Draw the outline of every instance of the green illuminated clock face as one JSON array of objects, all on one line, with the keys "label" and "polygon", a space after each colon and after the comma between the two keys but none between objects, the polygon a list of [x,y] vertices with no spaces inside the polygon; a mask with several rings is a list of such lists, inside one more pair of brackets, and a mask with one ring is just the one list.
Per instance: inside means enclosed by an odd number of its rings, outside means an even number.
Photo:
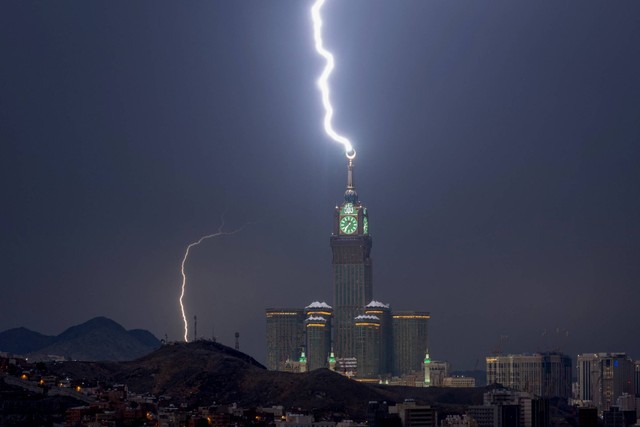
[{"label": "green illuminated clock face", "polygon": [[343,234],[352,234],[356,232],[357,228],[357,218],[354,216],[345,216],[340,219],[339,227]]},{"label": "green illuminated clock face", "polygon": [[364,217],[363,220],[363,232],[366,234],[368,234],[369,230],[368,217]]}]

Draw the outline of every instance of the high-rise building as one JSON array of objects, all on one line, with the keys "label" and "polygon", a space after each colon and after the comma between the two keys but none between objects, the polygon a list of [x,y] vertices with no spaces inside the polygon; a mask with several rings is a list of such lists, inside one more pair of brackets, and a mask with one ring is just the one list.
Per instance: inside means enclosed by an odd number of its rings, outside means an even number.
[{"label": "high-rise building", "polygon": [[516,390],[523,391],[542,397],[562,397],[567,399],[571,397],[572,359],[568,356],[555,352],[546,353],[494,356],[486,358],[487,384],[499,384]]},{"label": "high-rise building", "polygon": [[381,302],[373,300],[366,306],[364,311],[365,315],[372,315],[378,317],[380,321],[380,374],[390,374],[392,370],[392,339],[393,335],[392,324],[392,318],[390,306]]},{"label": "high-rise building", "polygon": [[424,356],[428,345],[428,320],[430,316],[428,312],[410,311],[400,311],[392,313],[393,345],[393,375],[400,375],[408,374],[412,372],[422,372]]},{"label": "high-rise building", "polygon": [[578,401],[579,400],[586,404],[592,403],[595,404],[594,397],[597,396],[601,383],[599,359],[597,354],[591,353],[593,354],[581,354],[577,356]]},{"label": "high-rise building", "polygon": [[577,359],[578,367],[578,377],[579,399],[586,403],[590,403],[596,406],[602,411],[616,405],[616,399],[626,393],[630,395],[635,394],[634,381],[636,364],[624,353],[592,353],[578,355]]},{"label": "high-rise building", "polygon": [[616,399],[625,393],[634,395],[635,391],[633,385],[634,363],[625,353],[610,353],[600,359],[600,364],[602,372],[602,389],[601,409],[608,409],[616,404]]},{"label": "high-rise building", "polygon": [[328,367],[328,360],[331,350],[331,331],[332,307],[323,302],[313,302],[305,308],[306,318],[305,322],[306,338],[306,352],[307,356],[308,370],[312,370],[325,367]]},{"label": "high-rise building", "polygon": [[304,344],[304,330],[305,312],[301,309],[286,309],[267,308],[266,313],[267,359],[267,368],[271,370],[285,370],[285,364],[289,361],[296,361],[300,359]]},{"label": "high-rise building", "polygon": [[333,230],[330,240],[332,255],[334,302],[333,340],[336,357],[341,358],[355,357],[356,352],[355,343],[355,326],[354,319],[359,315],[363,314],[364,307],[372,300],[372,265],[371,254],[372,240],[369,234],[369,222],[367,209],[358,199],[353,180],[353,161],[349,159],[347,187],[342,204],[335,207],[333,226]]},{"label": "high-rise building", "polygon": [[380,319],[374,315],[360,315],[355,318],[356,351],[357,367],[357,376],[360,378],[376,378],[380,372]]}]

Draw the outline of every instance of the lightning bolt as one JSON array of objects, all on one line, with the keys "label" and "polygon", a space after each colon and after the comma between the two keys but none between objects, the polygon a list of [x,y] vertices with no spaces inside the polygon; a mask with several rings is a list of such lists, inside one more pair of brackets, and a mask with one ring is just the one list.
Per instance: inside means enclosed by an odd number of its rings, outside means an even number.
[{"label": "lightning bolt", "polygon": [[233,235],[243,230],[246,225],[244,225],[238,229],[227,232],[223,231],[224,225],[224,216],[221,220],[221,224],[216,233],[202,236],[198,240],[191,243],[187,246],[181,265],[182,282],[181,287],[181,292],[179,300],[179,303],[184,324],[184,338],[185,342],[188,342],[188,325],[183,300],[185,294],[186,284],[186,280],[185,265],[192,247],[197,246],[205,240],[225,235]]},{"label": "lightning bolt", "polygon": [[325,132],[335,141],[342,144],[345,148],[345,154],[349,160],[355,158],[356,153],[349,139],[337,133],[332,126],[333,108],[330,99],[330,90],[328,84],[328,79],[332,72],[335,66],[334,56],[329,51],[324,48],[322,37],[322,28],[323,22],[321,16],[321,9],[326,0],[316,0],[311,9],[311,13],[313,24],[315,46],[316,52],[325,59],[326,63],[324,68],[317,82],[322,98],[322,103],[325,110],[324,123]]}]

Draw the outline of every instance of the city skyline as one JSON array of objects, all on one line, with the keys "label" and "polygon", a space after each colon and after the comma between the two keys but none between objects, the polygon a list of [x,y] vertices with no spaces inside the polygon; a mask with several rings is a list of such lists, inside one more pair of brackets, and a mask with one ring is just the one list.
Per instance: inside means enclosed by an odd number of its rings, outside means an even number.
[{"label": "city skyline", "polygon": [[[6,3],[0,6],[0,45],[6,57],[0,94],[2,193],[6,206],[2,216],[2,298],[0,302],[0,330],[21,326],[51,335],[100,314],[176,341],[183,335],[179,309],[180,261],[189,242],[217,230],[223,213],[228,231],[249,223],[241,233],[212,240],[194,250],[188,264],[187,319],[197,315],[199,335],[233,346],[235,331],[240,332],[240,348],[264,363],[264,310],[268,307],[303,307],[312,301],[331,301],[331,251],[328,244],[333,210],[344,192],[344,152],[324,135],[315,81],[323,65],[313,50],[308,1],[176,5],[168,2],[110,3],[72,1],[64,4]],[[620,351],[639,358],[634,302],[640,299],[638,167],[640,72],[638,4],[558,3],[457,5],[446,2],[329,2],[325,6],[325,37],[339,64],[332,79],[337,124],[355,141],[358,196],[370,211],[376,299],[399,311],[424,308],[430,312],[430,357],[451,362],[453,370],[479,368],[498,345],[508,354],[559,349],[566,354]]]}]

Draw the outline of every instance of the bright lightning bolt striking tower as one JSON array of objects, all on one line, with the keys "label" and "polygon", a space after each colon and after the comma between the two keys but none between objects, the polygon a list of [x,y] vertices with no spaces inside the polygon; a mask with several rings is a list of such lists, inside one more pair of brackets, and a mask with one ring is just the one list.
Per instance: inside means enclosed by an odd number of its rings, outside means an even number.
[{"label": "bright lightning bolt striking tower", "polygon": [[185,265],[192,247],[197,246],[205,240],[225,235],[231,235],[240,232],[244,227],[228,232],[223,231],[224,221],[223,221],[216,233],[203,236],[198,240],[189,244],[186,249],[181,265],[182,282],[181,287],[181,294],[179,300],[184,326],[184,338],[185,342],[188,342],[188,325],[183,300],[185,294],[186,284],[186,280]]},{"label": "bright lightning bolt striking tower", "polygon": [[333,109],[330,99],[330,90],[328,84],[328,79],[333,70],[335,65],[333,55],[323,47],[322,32],[322,26],[323,24],[320,12],[325,0],[316,0],[311,9],[314,32],[314,38],[316,51],[326,60],[326,65],[317,83],[322,96],[322,102],[325,110],[324,123],[324,128],[327,134],[334,140],[342,144],[345,148],[346,157],[352,161],[355,157],[356,153],[349,139],[339,134],[334,130],[332,125]]}]

